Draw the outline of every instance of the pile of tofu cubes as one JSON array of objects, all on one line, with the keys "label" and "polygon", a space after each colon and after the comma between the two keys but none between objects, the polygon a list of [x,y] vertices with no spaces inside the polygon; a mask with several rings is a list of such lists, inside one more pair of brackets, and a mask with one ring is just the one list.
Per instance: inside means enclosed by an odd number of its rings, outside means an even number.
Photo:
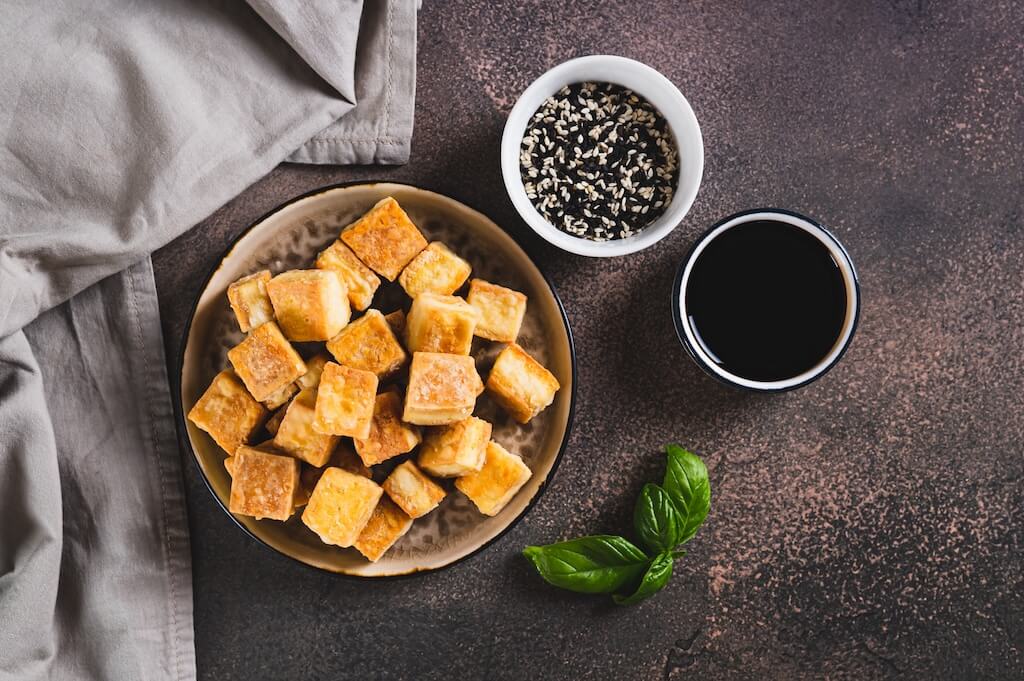
[{"label": "pile of tofu cubes", "polygon": [[[471,276],[471,265],[440,242],[428,243],[395,199],[388,197],[342,231],[339,238],[319,254],[312,269],[255,273],[234,282],[226,292],[245,338],[227,353],[231,368],[218,373],[187,416],[228,453],[223,463],[232,479],[228,509],[235,514],[286,522],[300,507],[302,523],[329,545],[355,548],[368,559],[376,562],[418,519],[436,509],[448,493],[446,478],[486,516],[499,513],[532,475],[524,461],[492,439],[492,424],[473,415],[478,396],[485,392],[516,421],[525,424],[551,404],[560,385],[553,375],[516,343],[528,300],[523,293],[478,279],[470,280],[465,298],[455,295]],[[397,281],[412,303],[387,315],[370,307],[382,280]],[[483,383],[470,352],[474,336],[505,344]],[[302,355],[292,343],[304,343]]]}]

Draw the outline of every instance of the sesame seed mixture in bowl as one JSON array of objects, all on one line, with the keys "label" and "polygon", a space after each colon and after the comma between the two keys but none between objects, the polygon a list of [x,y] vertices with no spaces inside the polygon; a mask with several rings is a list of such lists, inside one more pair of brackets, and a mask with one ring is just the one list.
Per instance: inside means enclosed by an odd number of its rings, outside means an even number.
[{"label": "sesame seed mixture in bowl", "polygon": [[594,241],[623,239],[637,234],[664,214],[676,190],[679,177],[679,156],[677,146],[666,120],[656,108],[642,96],[620,85],[594,82],[568,84],[545,100],[528,123],[520,147],[520,170],[526,195],[539,213],[550,223],[565,233]]},{"label": "sesame seed mixture in bowl", "polygon": [[507,194],[519,216],[541,238],[566,252],[589,257],[620,257],[648,248],[665,238],[681,224],[696,199],[703,173],[704,148],[699,123],[687,99],[669,79],[650,66],[620,56],[602,54],[579,57],[557,64],[536,78],[522,93],[507,116],[500,146],[501,173]]}]

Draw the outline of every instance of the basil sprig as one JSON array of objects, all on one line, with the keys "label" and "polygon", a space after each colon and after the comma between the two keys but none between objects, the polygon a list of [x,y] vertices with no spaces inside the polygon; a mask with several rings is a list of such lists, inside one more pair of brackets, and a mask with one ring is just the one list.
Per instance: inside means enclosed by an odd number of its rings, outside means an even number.
[{"label": "basil sprig", "polygon": [[527,546],[523,552],[543,578],[554,586],[577,592],[595,594],[613,594],[614,602],[621,605],[634,604],[660,591],[670,579],[675,560],[686,554],[677,547],[691,540],[705,520],[710,506],[710,488],[705,463],[696,455],[675,444],[666,446],[667,466],[662,484],[647,483],[637,500],[634,510],[634,529],[645,552],[623,537],[608,535],[587,536],[544,546]]}]

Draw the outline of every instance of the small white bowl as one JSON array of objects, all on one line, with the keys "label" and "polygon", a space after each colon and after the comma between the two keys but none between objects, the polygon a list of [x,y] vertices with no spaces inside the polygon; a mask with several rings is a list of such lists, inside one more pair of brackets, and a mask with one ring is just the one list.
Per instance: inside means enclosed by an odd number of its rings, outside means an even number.
[{"label": "small white bowl", "polygon": [[[525,222],[545,240],[569,252],[592,257],[607,257],[624,255],[647,248],[663,238],[680,223],[689,210],[697,194],[703,171],[703,142],[698,122],[688,102],[675,85],[655,69],[631,59],[608,55],[593,55],[567,61],[549,70],[532,83],[521,95],[509,115],[504,128],[500,153],[501,169],[506,189],[513,204]],[[674,137],[679,152],[679,177],[676,191],[664,214],[637,234],[628,238],[598,242],[571,235],[555,227],[538,212],[526,194],[520,170],[520,147],[529,121],[545,100],[566,85],[587,81],[613,83],[630,89],[647,99],[664,117]]]}]

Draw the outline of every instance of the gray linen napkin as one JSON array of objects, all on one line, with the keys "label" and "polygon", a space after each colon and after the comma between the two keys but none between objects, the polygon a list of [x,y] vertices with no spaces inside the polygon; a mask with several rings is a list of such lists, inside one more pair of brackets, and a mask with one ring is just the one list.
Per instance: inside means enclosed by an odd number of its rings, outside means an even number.
[{"label": "gray linen napkin", "polygon": [[149,253],[188,229],[283,160],[330,163],[400,163],[409,157],[415,70],[415,4],[413,0],[355,0],[321,3],[161,0],[60,0],[52,3],[0,2],[0,23],[6,38],[0,46],[0,219],[0,679],[195,679],[190,562],[180,467]]}]

